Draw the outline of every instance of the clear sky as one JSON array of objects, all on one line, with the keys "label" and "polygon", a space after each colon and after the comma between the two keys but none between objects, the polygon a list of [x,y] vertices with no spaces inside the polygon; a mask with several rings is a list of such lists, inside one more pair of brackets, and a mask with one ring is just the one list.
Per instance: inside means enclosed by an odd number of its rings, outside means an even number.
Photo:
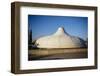
[{"label": "clear sky", "polygon": [[73,17],[69,16],[53,16],[47,15],[49,16],[45,15],[28,15],[28,25],[29,29],[32,29],[32,38],[33,40],[38,38],[42,36],[50,35],[56,32],[59,27],[64,27],[65,31],[71,35],[80,37],[81,38],[85,40],[86,40],[88,33],[88,17],[77,17],[71,16]]}]

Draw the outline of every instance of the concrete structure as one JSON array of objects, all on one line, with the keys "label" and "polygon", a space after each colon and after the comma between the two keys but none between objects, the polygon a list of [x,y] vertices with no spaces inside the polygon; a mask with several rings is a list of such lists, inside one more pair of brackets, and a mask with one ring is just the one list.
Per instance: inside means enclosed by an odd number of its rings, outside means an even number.
[{"label": "concrete structure", "polygon": [[48,36],[40,37],[42,38],[37,39],[35,44],[36,44],[38,48],[79,48],[86,47],[85,42],[84,40],[78,37],[72,36],[65,32],[64,28],[63,27],[59,27],[57,31],[53,34]]}]

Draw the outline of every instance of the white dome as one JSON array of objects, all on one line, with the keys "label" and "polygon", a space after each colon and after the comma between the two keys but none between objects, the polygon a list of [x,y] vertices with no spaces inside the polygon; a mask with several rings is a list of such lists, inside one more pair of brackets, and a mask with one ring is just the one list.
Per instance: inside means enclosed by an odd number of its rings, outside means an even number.
[{"label": "white dome", "polygon": [[58,28],[57,32],[51,35],[42,37],[38,39],[37,39],[35,44],[36,44],[38,48],[77,48],[86,47],[85,42],[85,41],[80,38],[73,36],[71,36],[67,33],[65,31],[63,27],[59,27],[61,28]]}]

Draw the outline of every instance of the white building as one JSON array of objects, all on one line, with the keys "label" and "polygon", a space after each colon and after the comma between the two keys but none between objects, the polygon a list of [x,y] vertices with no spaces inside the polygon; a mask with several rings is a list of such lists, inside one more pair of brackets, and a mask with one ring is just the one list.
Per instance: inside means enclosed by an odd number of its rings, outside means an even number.
[{"label": "white building", "polygon": [[40,37],[42,38],[37,39],[35,44],[36,44],[38,48],[77,48],[86,47],[85,42],[84,40],[78,37],[72,36],[65,32],[64,28],[63,27],[59,27],[57,31],[53,34],[48,36]]}]

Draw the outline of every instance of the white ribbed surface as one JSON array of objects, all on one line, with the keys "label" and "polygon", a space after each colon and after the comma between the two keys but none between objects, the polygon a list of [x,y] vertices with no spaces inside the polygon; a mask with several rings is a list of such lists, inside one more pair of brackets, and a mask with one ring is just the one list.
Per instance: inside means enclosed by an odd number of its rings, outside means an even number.
[{"label": "white ribbed surface", "polygon": [[74,48],[85,47],[85,44],[83,40],[77,37],[71,36],[65,32],[65,31],[63,27],[59,27],[57,31],[57,32],[52,35],[42,37],[38,39],[37,38],[36,44],[38,44],[37,47],[40,48]]}]

